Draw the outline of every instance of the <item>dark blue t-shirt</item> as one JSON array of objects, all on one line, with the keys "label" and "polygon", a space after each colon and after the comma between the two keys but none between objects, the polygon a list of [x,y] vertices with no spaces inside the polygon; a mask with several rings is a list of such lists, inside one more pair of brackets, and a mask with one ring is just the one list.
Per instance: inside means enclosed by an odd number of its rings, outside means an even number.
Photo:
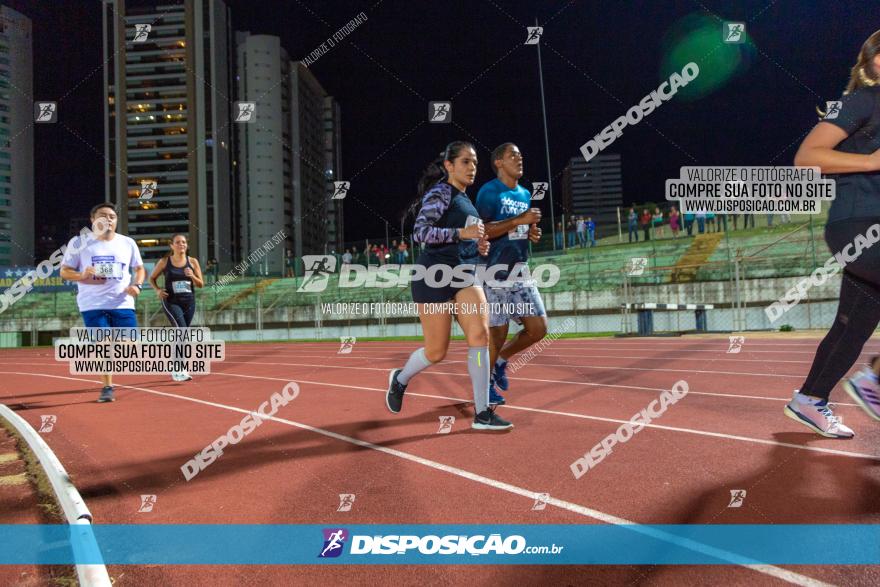
[{"label": "dark blue t-shirt", "polygon": [[[836,151],[859,154],[870,154],[880,148],[880,87],[868,87],[859,89],[841,97],[839,106],[829,108],[822,121],[836,125],[850,135],[835,147]],[[828,222],[857,218],[871,218],[880,217],[880,172],[829,174],[828,177],[836,180],[836,196],[829,209]]]},{"label": "dark blue t-shirt", "polygon": [[[511,189],[497,178],[482,186],[478,193],[476,201],[476,208],[485,223],[506,220],[528,211],[531,199],[531,194],[527,189],[519,185]],[[508,272],[512,270],[514,265],[528,260],[529,241],[528,236],[529,225],[519,225],[513,230],[494,239],[490,243],[490,249],[486,261],[489,266],[503,264],[508,266]],[[506,272],[498,272],[497,277],[502,280],[508,276]]]}]

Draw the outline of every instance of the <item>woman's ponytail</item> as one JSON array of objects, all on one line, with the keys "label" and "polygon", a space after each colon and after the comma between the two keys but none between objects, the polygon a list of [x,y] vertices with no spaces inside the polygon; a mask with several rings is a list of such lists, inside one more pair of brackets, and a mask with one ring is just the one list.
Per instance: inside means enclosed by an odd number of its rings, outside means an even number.
[{"label": "woman's ponytail", "polygon": [[455,141],[448,144],[443,152],[426,167],[419,182],[417,188],[418,196],[406,210],[404,217],[411,215],[416,216],[421,206],[422,197],[434,186],[439,182],[448,179],[448,174],[444,165],[445,160],[452,162],[459,156],[461,151],[465,148],[473,149],[473,145],[466,141]]}]

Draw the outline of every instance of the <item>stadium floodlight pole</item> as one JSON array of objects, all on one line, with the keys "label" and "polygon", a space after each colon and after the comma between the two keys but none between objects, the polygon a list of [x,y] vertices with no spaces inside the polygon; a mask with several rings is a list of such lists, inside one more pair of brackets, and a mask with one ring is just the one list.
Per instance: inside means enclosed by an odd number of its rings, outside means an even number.
[{"label": "stadium floodlight pole", "polygon": [[[552,185],[548,131],[545,99],[540,44],[540,39],[536,45],[537,49],[540,90],[544,130],[545,148],[547,168],[548,191],[550,200],[551,230],[553,237],[553,246],[555,251],[556,247],[555,235],[556,231]],[[538,20],[536,16],[535,22],[535,26],[538,27]]]}]

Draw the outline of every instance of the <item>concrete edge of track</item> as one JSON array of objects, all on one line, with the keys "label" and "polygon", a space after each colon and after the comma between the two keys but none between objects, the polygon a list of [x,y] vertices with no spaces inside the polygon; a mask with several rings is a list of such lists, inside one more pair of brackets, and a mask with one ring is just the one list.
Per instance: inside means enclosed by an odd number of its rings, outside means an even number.
[{"label": "concrete edge of track", "polygon": [[[80,494],[72,482],[69,475],[56,455],[30,424],[6,405],[0,403],[0,416],[10,424],[24,441],[37,458],[47,477],[68,523],[72,526],[80,526],[77,529],[87,542],[89,550],[93,553],[100,553],[90,527],[93,517]],[[108,587],[112,585],[106,566],[102,564],[75,564],[79,584],[83,587]],[[73,546],[83,543],[79,541],[72,541]]]}]

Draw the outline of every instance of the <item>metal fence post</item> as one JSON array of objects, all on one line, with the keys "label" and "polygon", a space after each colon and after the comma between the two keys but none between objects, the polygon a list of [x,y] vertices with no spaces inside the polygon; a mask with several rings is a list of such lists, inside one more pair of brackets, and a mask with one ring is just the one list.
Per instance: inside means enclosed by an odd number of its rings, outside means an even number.
[{"label": "metal fence post", "polygon": [[811,214],[809,217],[809,226],[810,240],[812,252],[813,267],[818,267],[816,248],[813,227],[813,219]]},{"label": "metal fence post", "polygon": [[734,329],[738,331],[744,330],[744,327],[742,314],[740,284],[740,273],[739,258],[740,251],[738,250],[734,260],[734,274],[735,278],[734,293]]},{"label": "metal fence post", "polygon": [[263,339],[262,309],[262,292],[258,290],[256,298],[256,321],[257,339],[262,342]]},{"label": "metal fence post", "polygon": [[812,311],[811,309],[812,303],[810,299],[810,291],[807,287],[806,292],[806,303],[807,313],[808,325],[808,329],[813,329],[812,320]]}]

